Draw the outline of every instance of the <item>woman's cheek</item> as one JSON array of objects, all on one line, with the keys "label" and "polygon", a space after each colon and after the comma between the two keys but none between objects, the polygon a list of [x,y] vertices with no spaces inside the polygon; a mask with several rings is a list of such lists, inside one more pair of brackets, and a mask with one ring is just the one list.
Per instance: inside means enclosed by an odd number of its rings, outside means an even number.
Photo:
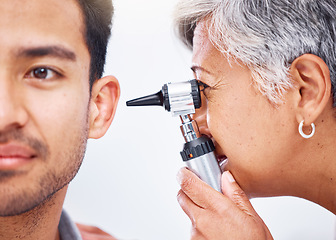
[{"label": "woman's cheek", "polygon": [[211,111],[211,108],[208,108],[207,111],[206,119],[208,128],[211,134],[215,139],[217,141],[216,137],[218,134],[219,136],[218,131],[220,131],[220,126],[215,122],[218,121],[216,114],[216,112]]},{"label": "woman's cheek", "polygon": [[208,109],[206,116],[206,119],[208,127],[210,130],[211,132],[211,117]]},{"label": "woman's cheek", "polygon": [[219,104],[215,104],[214,102],[208,102],[207,107],[207,113],[206,118],[207,116],[207,124],[210,131],[213,136],[215,135],[219,135],[216,133],[221,130],[225,121],[223,114],[222,115],[221,110],[222,110]]}]

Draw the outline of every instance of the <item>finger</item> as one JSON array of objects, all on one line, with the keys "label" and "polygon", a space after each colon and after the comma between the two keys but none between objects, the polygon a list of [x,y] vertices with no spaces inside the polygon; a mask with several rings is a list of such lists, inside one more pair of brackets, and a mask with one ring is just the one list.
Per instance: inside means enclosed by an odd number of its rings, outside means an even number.
[{"label": "finger", "polygon": [[195,215],[203,208],[201,208],[197,205],[181,190],[178,192],[177,199],[178,201],[183,211],[184,211],[191,221],[194,226],[195,223]]},{"label": "finger", "polygon": [[206,239],[203,234],[201,234],[198,230],[198,229],[193,228],[191,231],[191,236],[190,240],[206,240]]},{"label": "finger", "polygon": [[178,195],[178,199],[181,206],[183,210],[187,215],[191,221],[192,225],[191,234],[191,240],[204,240],[209,239],[205,237],[202,232],[207,232],[208,230],[209,222],[210,224],[213,219],[213,214],[211,210],[208,210],[201,208],[194,203],[182,190],[180,190]]},{"label": "finger", "polygon": [[81,235],[82,235],[83,239],[91,240],[95,239],[98,240],[116,240],[116,239],[106,232],[96,227],[92,226],[85,225],[77,223],[76,222],[77,227],[80,231]]},{"label": "finger", "polygon": [[250,202],[247,196],[237,183],[232,175],[229,171],[225,171],[222,175],[222,190],[223,194],[233,201],[238,208],[244,212],[250,215],[257,215],[257,214]]},{"label": "finger", "polygon": [[244,213],[250,216],[255,220],[253,221],[259,222],[263,227],[264,234],[268,235],[267,236],[266,239],[273,239],[271,234],[269,230],[263,221],[254,209],[247,196],[237,183],[232,175],[229,171],[225,171],[222,175],[222,192]]},{"label": "finger", "polygon": [[215,190],[207,184],[201,180],[193,173],[189,170],[185,168],[181,168],[177,175],[177,177],[178,181],[181,187],[181,189],[191,200],[193,202],[200,207],[205,209],[206,208],[210,208],[215,205],[216,202],[220,199],[225,201],[225,199],[222,199],[223,195]]}]

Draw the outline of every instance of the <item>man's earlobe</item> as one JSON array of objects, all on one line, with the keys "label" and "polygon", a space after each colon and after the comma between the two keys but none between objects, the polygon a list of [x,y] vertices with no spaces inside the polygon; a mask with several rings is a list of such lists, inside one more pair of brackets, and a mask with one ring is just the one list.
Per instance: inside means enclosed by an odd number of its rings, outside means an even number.
[{"label": "man's earlobe", "polygon": [[299,124],[303,119],[306,126],[314,122],[318,118],[325,108],[331,99],[331,87],[330,74],[329,69],[325,62],[319,57],[315,55],[311,54],[305,54],[295,59],[291,66],[290,71],[291,76],[297,89],[296,96],[297,101],[295,107],[297,108],[297,112],[296,117]]},{"label": "man's earlobe", "polygon": [[101,137],[105,134],[109,127],[114,117],[120,95],[120,88],[118,80],[112,76],[106,76],[106,77],[96,80],[92,87],[89,114],[90,112],[89,121],[89,138],[93,138],[96,139]]}]

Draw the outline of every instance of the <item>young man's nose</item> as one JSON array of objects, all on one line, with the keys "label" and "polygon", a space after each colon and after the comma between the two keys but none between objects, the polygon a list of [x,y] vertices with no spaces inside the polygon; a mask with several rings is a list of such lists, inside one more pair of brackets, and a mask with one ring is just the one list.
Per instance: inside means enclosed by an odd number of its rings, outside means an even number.
[{"label": "young man's nose", "polygon": [[4,81],[0,79],[0,131],[4,131],[13,128],[21,128],[26,122],[28,118],[27,112],[24,107],[24,100],[22,94],[19,90],[15,88],[14,84],[11,84],[10,81]]}]

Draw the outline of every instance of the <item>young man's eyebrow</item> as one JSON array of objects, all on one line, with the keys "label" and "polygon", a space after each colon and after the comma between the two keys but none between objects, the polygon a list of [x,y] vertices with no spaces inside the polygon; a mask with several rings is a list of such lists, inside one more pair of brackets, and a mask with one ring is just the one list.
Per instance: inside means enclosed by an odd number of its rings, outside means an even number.
[{"label": "young man's eyebrow", "polygon": [[76,61],[76,54],[72,51],[61,46],[40,46],[38,47],[27,47],[19,48],[16,53],[17,57],[30,57],[28,58],[40,57],[49,56],[68,60],[72,61]]}]

